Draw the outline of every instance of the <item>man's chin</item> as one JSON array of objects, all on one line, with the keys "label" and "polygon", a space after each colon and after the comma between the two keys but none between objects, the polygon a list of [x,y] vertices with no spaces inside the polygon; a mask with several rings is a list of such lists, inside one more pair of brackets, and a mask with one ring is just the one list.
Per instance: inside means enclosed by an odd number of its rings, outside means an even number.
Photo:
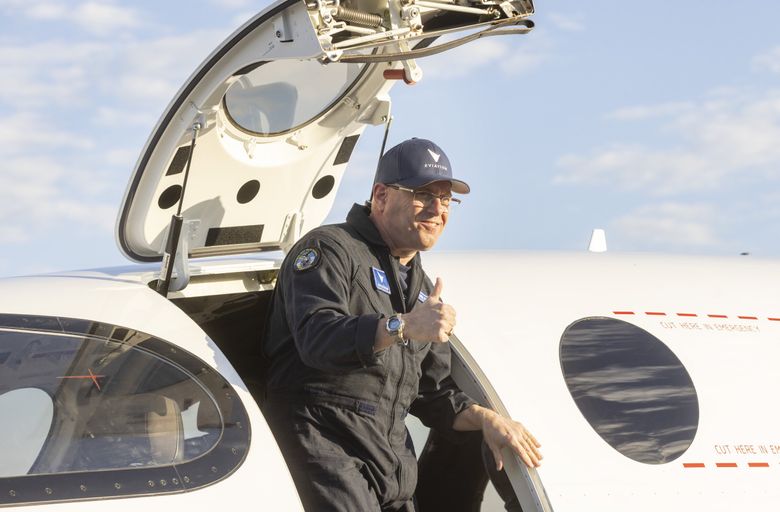
[{"label": "man's chin", "polygon": [[438,239],[438,234],[434,235],[432,234],[422,233],[419,239],[419,246],[421,251],[429,250],[429,249],[433,248],[436,243]]}]

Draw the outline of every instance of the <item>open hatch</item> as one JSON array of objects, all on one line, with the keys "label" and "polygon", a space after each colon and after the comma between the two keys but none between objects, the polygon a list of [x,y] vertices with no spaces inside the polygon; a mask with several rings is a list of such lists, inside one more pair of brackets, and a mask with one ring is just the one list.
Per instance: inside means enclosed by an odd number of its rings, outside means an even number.
[{"label": "open hatch", "polygon": [[[166,241],[173,213],[183,221],[175,250],[179,259],[283,249],[290,247],[303,233],[321,224],[328,214],[355,144],[366,126],[384,124],[390,116],[389,90],[395,77],[415,82],[423,75],[413,58],[437,53],[486,35],[529,32],[533,25],[527,18],[533,11],[531,0],[442,2],[429,0],[322,0],[314,2],[288,0],[277,2],[235,31],[193,73],[168,106],[147,141],[127,187],[117,224],[117,242],[126,257],[139,262],[161,261],[166,252]],[[433,44],[442,34],[470,29],[478,31],[438,45]]]}]

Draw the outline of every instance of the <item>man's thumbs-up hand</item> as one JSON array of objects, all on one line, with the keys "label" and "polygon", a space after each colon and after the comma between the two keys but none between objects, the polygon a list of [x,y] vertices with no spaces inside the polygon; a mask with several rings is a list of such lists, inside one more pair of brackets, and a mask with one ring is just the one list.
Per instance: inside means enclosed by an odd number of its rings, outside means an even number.
[{"label": "man's thumbs-up hand", "polygon": [[456,323],[456,313],[453,307],[442,302],[441,297],[444,282],[438,277],[435,283],[434,290],[425,302],[416,306],[411,312],[403,315],[405,323],[404,336],[417,343],[438,342],[447,342]]}]

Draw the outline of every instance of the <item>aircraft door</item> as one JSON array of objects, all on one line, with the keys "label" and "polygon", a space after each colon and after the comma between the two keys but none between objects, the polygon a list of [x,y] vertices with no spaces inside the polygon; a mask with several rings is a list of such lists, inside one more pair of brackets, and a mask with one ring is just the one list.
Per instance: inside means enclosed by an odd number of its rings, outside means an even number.
[{"label": "aircraft door", "polygon": [[[451,440],[431,431],[415,418],[408,415],[406,422],[420,461],[420,477],[418,483],[417,496],[422,512],[441,508],[443,502],[449,504],[442,508],[491,511],[516,510],[545,512],[553,510],[539,476],[536,470],[527,468],[518,458],[508,452],[504,454],[505,472],[488,476],[484,469],[493,456],[483,452],[481,436],[468,433],[457,440]],[[505,416],[510,416],[485,375],[457,337],[452,335],[450,342],[452,349],[452,376],[460,388],[483,406],[493,409]]]}]

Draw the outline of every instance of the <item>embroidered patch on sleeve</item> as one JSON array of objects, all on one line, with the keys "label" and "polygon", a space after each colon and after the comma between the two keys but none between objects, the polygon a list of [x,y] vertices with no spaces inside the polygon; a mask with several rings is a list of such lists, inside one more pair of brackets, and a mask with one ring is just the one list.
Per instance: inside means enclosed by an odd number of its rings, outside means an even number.
[{"label": "embroidered patch on sleeve", "polygon": [[296,272],[302,272],[316,267],[320,260],[321,256],[319,251],[314,248],[304,248],[295,259],[293,265]]}]

